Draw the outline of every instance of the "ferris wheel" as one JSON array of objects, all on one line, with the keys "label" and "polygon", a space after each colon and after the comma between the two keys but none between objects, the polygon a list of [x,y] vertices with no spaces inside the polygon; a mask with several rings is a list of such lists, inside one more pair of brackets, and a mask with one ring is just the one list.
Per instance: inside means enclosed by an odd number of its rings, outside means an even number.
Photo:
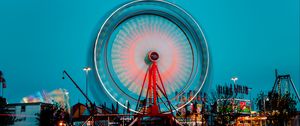
[{"label": "ferris wheel", "polygon": [[[202,30],[195,20],[185,11],[179,7],[171,3],[163,1],[134,1],[123,5],[117,9],[106,19],[99,32],[94,47],[94,64],[99,82],[109,96],[120,105],[134,112],[139,113],[138,107],[142,99],[156,98],[164,95],[155,101],[161,112],[167,112],[170,108],[162,105],[167,103],[174,105],[174,109],[180,109],[189,103],[192,99],[178,106],[180,101],[174,100],[190,90],[196,91],[193,98],[199,93],[207,77],[209,69],[209,55],[208,46]],[[158,87],[160,91],[156,91]]]}]

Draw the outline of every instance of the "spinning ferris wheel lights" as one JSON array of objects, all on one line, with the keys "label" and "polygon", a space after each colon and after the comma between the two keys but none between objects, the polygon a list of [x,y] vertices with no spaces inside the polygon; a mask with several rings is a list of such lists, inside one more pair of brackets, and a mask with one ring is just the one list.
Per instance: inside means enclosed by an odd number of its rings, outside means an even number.
[{"label": "spinning ferris wheel lights", "polygon": [[[154,106],[152,110],[156,113],[170,111],[170,108],[177,110],[188,104],[192,99],[184,103],[180,103],[175,97],[183,97],[185,93],[191,90],[195,91],[193,98],[199,93],[205,82],[208,73],[209,65],[209,53],[205,37],[201,29],[194,19],[182,9],[171,3],[163,1],[133,1],[122,6],[112,13],[103,24],[96,39],[94,50],[94,65],[100,85],[111,98],[123,107],[127,108],[136,113],[142,113],[138,108],[141,102],[146,99],[147,106]],[[130,108],[126,105],[127,101],[131,103]],[[143,91],[144,87],[148,90]]]}]

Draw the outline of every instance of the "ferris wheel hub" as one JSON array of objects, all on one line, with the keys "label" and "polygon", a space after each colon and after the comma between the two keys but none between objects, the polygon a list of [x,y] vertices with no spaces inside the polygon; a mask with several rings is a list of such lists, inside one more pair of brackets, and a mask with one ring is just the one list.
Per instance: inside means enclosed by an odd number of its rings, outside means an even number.
[{"label": "ferris wheel hub", "polygon": [[159,54],[155,51],[152,51],[148,52],[148,59],[152,62],[156,62],[159,58]]}]

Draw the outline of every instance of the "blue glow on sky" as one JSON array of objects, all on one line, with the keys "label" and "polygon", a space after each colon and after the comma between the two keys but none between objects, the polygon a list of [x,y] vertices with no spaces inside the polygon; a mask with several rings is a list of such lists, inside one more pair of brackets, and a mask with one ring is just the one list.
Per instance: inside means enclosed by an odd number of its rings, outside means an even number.
[{"label": "blue glow on sky", "polygon": [[[76,88],[69,80],[62,80],[62,71],[66,69],[84,90],[85,82],[85,74],[81,69],[92,61],[92,49],[98,31],[103,22],[113,9],[125,1],[97,0],[84,1],[74,0],[18,0],[0,0],[0,68],[4,73],[7,83],[7,88],[4,93],[10,103],[19,102],[21,98],[43,89],[50,90],[58,88],[66,88],[70,93],[71,102],[85,101]],[[272,88],[274,81],[274,69],[277,68],[280,73],[290,73],[297,87],[300,92],[300,65],[299,14],[299,0],[252,0],[244,1],[240,0],[224,1],[217,1],[213,0],[209,1],[199,0],[188,1],[176,0],[170,0],[186,10],[198,21],[205,33],[210,49],[213,69],[211,76],[213,87],[217,84],[226,82],[229,83],[232,76],[236,76],[239,78],[238,82],[253,88],[252,97],[256,96],[257,92],[261,90],[266,91]],[[92,92],[97,92],[97,98],[108,100],[100,90],[92,87]]]}]

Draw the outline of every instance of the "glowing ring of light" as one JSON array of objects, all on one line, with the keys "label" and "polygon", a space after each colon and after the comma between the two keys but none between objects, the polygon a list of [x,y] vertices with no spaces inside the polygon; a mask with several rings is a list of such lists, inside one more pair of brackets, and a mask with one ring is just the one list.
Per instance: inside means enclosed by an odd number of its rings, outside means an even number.
[{"label": "glowing ring of light", "polygon": [[[176,97],[173,92],[178,89],[181,96],[184,91],[193,90],[197,91],[193,98],[199,93],[206,80],[209,68],[209,53],[207,43],[204,35],[200,27],[192,17],[182,9],[171,3],[163,1],[133,1],[122,6],[115,11],[106,19],[99,32],[94,47],[94,63],[98,79],[106,92],[111,98],[123,107],[127,108],[126,103],[128,99],[131,103],[130,111],[136,112],[132,102],[136,101],[141,85],[141,81],[146,73],[147,67],[147,61],[143,61],[143,54],[146,58],[149,51],[153,50],[159,53],[158,67],[161,71],[161,74],[166,87],[167,93],[171,99]],[[192,99],[180,106],[176,108],[177,110],[188,104]],[[137,79],[131,79],[136,76]]]}]

